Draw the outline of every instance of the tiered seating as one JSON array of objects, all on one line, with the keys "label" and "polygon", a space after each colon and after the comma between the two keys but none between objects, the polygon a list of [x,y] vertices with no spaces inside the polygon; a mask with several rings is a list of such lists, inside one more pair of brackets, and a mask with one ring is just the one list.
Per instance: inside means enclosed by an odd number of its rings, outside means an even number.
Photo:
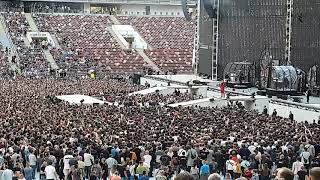
[{"label": "tiered seating", "polygon": [[58,38],[59,43],[62,47],[62,53],[56,52],[54,56],[57,62],[70,69],[77,70],[77,71],[86,72],[90,69],[94,68],[101,72],[122,73],[130,73],[141,72],[144,64],[143,58],[137,52],[127,52],[121,49],[117,43],[113,39],[111,35],[106,29],[108,25],[111,25],[111,20],[106,16],[96,16],[74,15],[46,15],[42,14],[36,16],[35,19],[39,29],[42,31],[48,31],[56,34]]},{"label": "tiered seating", "polygon": [[134,26],[151,46],[152,46],[153,50],[145,50],[146,54],[159,66],[164,70],[176,70],[179,72],[192,72],[192,51],[193,46],[194,30],[195,26],[193,22],[187,22],[184,18],[176,17],[141,17],[125,16],[121,16],[117,18],[122,24],[126,24]]},{"label": "tiered seating", "polygon": [[192,70],[192,61],[191,63],[192,57],[192,53],[190,53],[190,50],[186,49],[157,49],[150,51],[146,51],[146,53],[150,58],[152,60],[157,63],[157,65],[161,68],[165,70],[176,70],[179,72],[191,72]]},{"label": "tiered seating", "polygon": [[16,13],[9,12],[11,13],[4,13],[2,14],[6,20],[6,24],[9,30],[13,43],[16,45],[18,53],[20,58],[20,62],[19,62],[22,69],[29,74],[32,73],[42,73],[47,72],[48,66],[48,64],[45,58],[42,50],[40,46],[41,45],[35,45],[35,44],[30,47],[27,47],[24,43],[24,38],[26,34],[30,29],[29,25],[25,17],[25,15],[19,12],[14,12]]}]

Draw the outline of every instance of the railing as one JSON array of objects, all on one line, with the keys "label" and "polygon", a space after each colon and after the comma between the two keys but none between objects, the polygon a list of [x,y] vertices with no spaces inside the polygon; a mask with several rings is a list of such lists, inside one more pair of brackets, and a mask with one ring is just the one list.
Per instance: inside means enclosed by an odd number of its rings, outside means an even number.
[{"label": "railing", "polygon": [[294,102],[287,101],[279,99],[272,99],[271,98],[270,103],[274,104],[278,104],[285,105],[291,107],[296,107],[294,108],[309,110],[318,112],[320,111],[320,107],[318,107],[306,104]]},{"label": "railing", "polygon": [[[181,5],[181,0],[38,0],[36,1],[53,2],[74,2],[91,3],[115,3],[132,4],[153,4],[176,5]],[[189,0],[188,3],[191,4],[196,4],[196,0]],[[24,1],[35,1],[33,0],[21,0]]]}]

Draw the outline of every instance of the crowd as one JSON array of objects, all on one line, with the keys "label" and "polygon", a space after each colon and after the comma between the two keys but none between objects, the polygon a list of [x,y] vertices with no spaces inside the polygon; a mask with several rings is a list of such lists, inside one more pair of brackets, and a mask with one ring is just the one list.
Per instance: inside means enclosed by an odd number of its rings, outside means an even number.
[{"label": "crowd", "polygon": [[276,168],[286,167],[292,169],[297,178],[301,175],[307,175],[311,167],[318,167],[320,163],[319,123],[300,123],[275,116],[268,116],[232,107],[225,108],[193,107],[183,107],[171,108],[164,106],[142,106],[138,103],[133,103],[129,106],[99,106],[71,105],[64,102],[54,101],[50,97],[63,94],[82,94],[94,96],[116,97],[121,95],[124,100],[140,101],[139,97],[131,99],[127,94],[145,87],[110,79],[94,80],[88,79],[74,80],[52,79],[20,79],[9,81],[0,81],[0,128],[0,152],[1,180],[22,179],[30,180],[40,173],[42,179],[105,179],[109,178],[114,179],[147,179],[152,176],[158,179],[168,179],[180,173],[189,172],[194,179],[207,179],[211,173],[218,173],[229,179],[244,177],[248,179],[270,179],[276,172]]},{"label": "crowd", "polygon": [[9,32],[11,38],[13,43],[16,47],[17,51],[17,55],[19,58],[19,62],[12,62],[17,64],[22,71],[26,73],[26,75],[31,74],[43,74],[49,71],[50,66],[45,58],[41,44],[36,42],[35,39],[32,43],[27,43],[28,41],[26,37],[27,32],[31,31],[29,24],[24,14],[20,12],[11,12],[5,13],[0,14],[5,18],[5,22]]},{"label": "crowd", "polygon": [[[309,174],[312,180],[319,180],[319,169],[311,169],[320,166],[320,122],[309,123],[305,122],[299,123],[293,120],[279,117],[275,113],[271,116],[233,106],[222,108],[201,107],[197,106],[172,108],[165,105],[200,98],[192,94],[176,91],[170,95],[162,95],[158,92],[147,95],[127,95],[147,87],[134,85],[127,79],[121,81],[107,77],[95,80],[86,78],[82,79],[58,79],[49,77],[32,79],[18,77],[14,80],[0,80],[0,180],[64,179],[69,180],[96,179],[125,180],[131,179],[146,180],[153,176],[156,180],[177,179],[204,180],[235,179],[242,178],[255,180],[259,179],[266,180],[274,178],[289,180],[298,179],[304,180]],[[112,25],[111,19],[107,16],[53,15],[38,15],[34,17],[40,29],[52,32],[56,35],[62,49],[50,49],[53,56],[63,68],[86,72],[90,68],[102,69],[101,67],[119,72],[139,72],[145,63],[137,53],[122,51],[111,39],[111,34],[105,31],[106,25]],[[44,71],[49,64],[44,60],[42,49],[36,43],[26,47],[25,35],[30,28],[23,13],[3,13],[13,41],[17,48],[21,67],[28,72]],[[74,105],[58,100],[55,95],[80,94],[104,98],[113,105]],[[162,51],[149,52],[153,56],[169,57],[176,60],[172,64],[183,69],[189,66],[182,57],[188,58],[190,54],[178,47],[179,51]],[[164,33],[162,39],[168,38],[166,43],[148,39],[155,47],[169,46],[171,38]],[[172,18],[168,27],[179,30],[180,20]],[[33,8],[49,10],[49,6],[36,6]],[[171,45],[175,47],[174,43],[181,44],[181,38],[177,38]],[[153,22],[152,18],[147,18],[144,22]],[[188,47],[192,49],[192,45],[185,42]],[[144,35],[148,35],[147,30]]]},{"label": "crowd", "polygon": [[156,92],[144,95],[139,94],[133,95],[126,97],[126,95],[112,96],[108,96],[104,98],[109,102],[112,102],[114,105],[119,106],[123,106],[127,105],[132,106],[147,106],[145,107],[154,106],[164,106],[170,104],[194,100],[203,98],[202,95],[195,95],[187,91],[183,93],[182,94],[179,90],[175,90],[175,92],[171,94],[168,94],[164,95],[159,93],[158,91]]}]

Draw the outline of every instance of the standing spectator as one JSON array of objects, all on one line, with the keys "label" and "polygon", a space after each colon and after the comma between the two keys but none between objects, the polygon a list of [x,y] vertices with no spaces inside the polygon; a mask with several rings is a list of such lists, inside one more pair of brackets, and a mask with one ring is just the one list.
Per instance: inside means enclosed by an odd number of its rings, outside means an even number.
[{"label": "standing spectator", "polygon": [[111,170],[113,167],[113,166],[118,164],[118,163],[113,157],[109,157],[106,161],[106,162],[108,169],[108,177],[110,174]]},{"label": "standing spectator", "polygon": [[307,172],[308,173],[309,173],[310,165],[310,155],[311,157],[310,153],[309,153],[307,148],[305,147],[303,152],[301,154],[300,153],[301,161],[304,165],[305,168],[306,166]]},{"label": "standing spectator", "polygon": [[136,169],[136,174],[143,175],[143,172],[147,172],[147,168],[144,164],[143,161],[140,161],[138,167]]},{"label": "standing spectator", "polygon": [[277,116],[277,112],[275,108],[272,114],[272,117],[276,117]]},{"label": "standing spectator", "polygon": [[102,176],[102,169],[99,163],[99,160],[96,159],[94,165],[92,167],[91,171],[90,180],[100,180]]},{"label": "standing spectator", "polygon": [[200,169],[200,180],[207,180],[209,176],[210,172],[210,170],[209,165],[205,162],[207,161],[203,161],[202,164],[201,168]]},{"label": "standing spectator", "polygon": [[221,178],[220,174],[214,173],[212,174],[208,177],[208,180],[222,180],[222,176]]},{"label": "standing spectator", "polygon": [[190,169],[191,174],[194,178],[196,180],[200,179],[199,178],[199,170],[197,166],[198,165],[193,165],[195,166],[191,167],[191,171]]},{"label": "standing spectator", "polygon": [[311,93],[312,93],[310,88],[309,87],[307,91],[306,92],[307,102],[308,104],[310,99]]},{"label": "standing spectator", "polygon": [[69,164],[70,160],[72,160],[74,158],[69,151],[70,150],[66,150],[66,154],[63,158],[63,167],[64,167],[63,169],[64,179],[67,180],[67,178],[70,172],[70,162]]},{"label": "standing spectator", "polygon": [[289,118],[290,120],[294,120],[294,116],[292,112],[290,110],[289,114]]},{"label": "standing spectator", "polygon": [[3,180],[12,180],[13,178],[13,171],[12,170],[8,168],[6,164],[5,163],[3,169],[5,170],[3,171],[0,179]]},{"label": "standing spectator", "polygon": [[292,180],[294,179],[294,175],[292,171],[290,169],[286,168],[280,168],[277,173],[277,179],[281,178],[285,180]]},{"label": "standing spectator", "polygon": [[308,141],[308,143],[304,146],[308,149],[307,150],[310,154],[310,160],[313,160],[315,158],[316,154],[315,152],[315,148],[312,142]]},{"label": "standing spectator", "polygon": [[26,180],[32,180],[33,178],[32,174],[33,176],[33,170],[30,166],[28,162],[26,165],[26,166],[23,171],[24,172],[24,176]]},{"label": "standing spectator", "polygon": [[188,157],[187,163],[188,169],[186,170],[190,171],[191,167],[195,166],[194,165],[194,162],[195,160],[198,156],[197,152],[192,146],[187,152],[187,159]]},{"label": "standing spectator", "polygon": [[35,177],[37,169],[37,159],[35,155],[34,154],[32,149],[30,149],[29,153],[30,151],[30,153],[28,157],[28,162],[32,168],[32,178],[35,179]]},{"label": "standing spectator", "polygon": [[266,116],[268,115],[268,110],[266,106],[264,106],[263,113],[262,114]]},{"label": "standing spectator", "polygon": [[304,165],[301,161],[301,157],[297,157],[297,160],[293,163],[292,168],[292,170],[295,176],[298,176],[298,172],[302,170],[302,168]]},{"label": "standing spectator", "polygon": [[82,156],[78,156],[77,159],[78,157],[78,169],[82,178],[83,177],[85,176],[84,170],[85,166],[85,164],[82,160]]},{"label": "standing spectator", "polygon": [[270,178],[270,171],[268,167],[268,164],[264,163],[262,166],[262,168],[260,174],[260,179],[263,180],[269,180]]},{"label": "standing spectator", "polygon": [[306,180],[307,178],[308,172],[307,174],[307,169],[303,166],[300,168],[302,169],[297,172],[298,178],[298,180]]},{"label": "standing spectator", "polygon": [[83,156],[84,157],[85,169],[84,167],[85,178],[88,178],[86,179],[90,178],[91,170],[91,166],[92,166],[94,161],[94,157],[90,154],[90,150],[88,149],[86,149],[86,151]]},{"label": "standing spectator", "polygon": [[240,159],[238,159],[234,162],[236,162],[234,168],[234,175],[236,179],[239,178],[240,178],[242,170],[241,172],[241,170]]},{"label": "standing spectator", "polygon": [[229,156],[229,158],[226,162],[226,173],[227,171],[230,175],[233,180],[234,178],[234,171],[235,163],[232,159],[232,156]]},{"label": "standing spectator", "polygon": [[45,175],[47,180],[53,180],[58,179],[58,175],[54,166],[53,165],[52,161],[49,161],[47,167],[46,165],[44,172],[45,170]]},{"label": "standing spectator", "polygon": [[310,171],[310,178],[308,179],[313,180],[320,180],[320,167],[314,167],[316,168],[312,168]]},{"label": "standing spectator", "polygon": [[143,175],[139,176],[138,180],[149,180],[149,178],[146,171],[145,172],[144,170]]},{"label": "standing spectator", "polygon": [[0,153],[0,167],[4,165],[5,160],[3,156],[3,152],[1,150]]},{"label": "standing spectator", "polygon": [[145,154],[143,157],[145,163],[148,167],[149,169],[151,166],[152,156],[150,155],[148,149],[147,151],[146,149]]}]

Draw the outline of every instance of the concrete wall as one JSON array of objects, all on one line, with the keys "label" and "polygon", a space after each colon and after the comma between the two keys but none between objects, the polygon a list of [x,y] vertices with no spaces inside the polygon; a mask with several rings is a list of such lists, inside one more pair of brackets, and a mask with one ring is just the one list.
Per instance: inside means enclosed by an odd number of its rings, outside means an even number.
[{"label": "concrete wall", "polygon": [[211,102],[209,101],[198,103],[193,104],[193,106],[194,106],[198,105],[196,106],[207,107],[217,107],[219,108],[227,106],[227,101],[220,101],[219,100]]},{"label": "concrete wall", "polygon": [[123,15],[145,15],[146,11],[146,5],[121,5],[120,8],[120,14]]},{"label": "concrete wall", "polygon": [[[150,15],[165,16],[177,16],[184,17],[181,6],[160,5],[159,5],[150,5]],[[146,15],[146,6],[148,5],[121,5],[120,8],[120,14],[123,15]]]},{"label": "concrete wall", "polygon": [[182,17],[184,16],[182,11],[182,7],[180,6],[167,6],[163,5],[159,6],[152,5],[151,7],[150,5],[150,15],[168,16],[178,16]]},{"label": "concrete wall", "polygon": [[134,42],[132,44],[132,48],[137,49],[147,49],[148,47],[147,43],[145,42],[138,32],[136,32],[134,28],[130,25],[114,25],[113,24],[112,29],[116,35],[117,35],[119,39],[126,47],[127,48],[129,48],[129,43],[123,38],[128,37],[132,37],[134,38]]},{"label": "concrete wall", "polygon": [[84,3],[84,13],[90,13],[90,3]]},{"label": "concrete wall", "polygon": [[[140,83],[141,85],[145,85],[146,81],[147,82],[149,83],[151,87],[154,86],[167,86],[168,83],[167,82],[163,82],[156,80],[151,79],[149,78],[141,77],[140,79]],[[175,84],[171,83],[171,86],[177,86],[179,85]]]}]

